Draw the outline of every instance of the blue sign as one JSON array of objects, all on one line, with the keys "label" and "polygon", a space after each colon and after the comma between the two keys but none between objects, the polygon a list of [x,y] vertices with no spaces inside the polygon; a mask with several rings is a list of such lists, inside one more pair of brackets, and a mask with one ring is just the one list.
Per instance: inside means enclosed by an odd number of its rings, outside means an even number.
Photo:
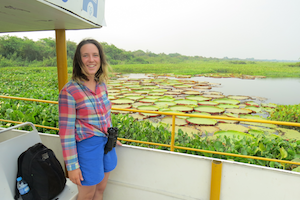
[{"label": "blue sign", "polygon": [[63,2],[67,2],[69,0],[62,0]]},{"label": "blue sign", "polygon": [[99,0],[83,0],[83,10],[87,12],[89,16],[93,16],[97,18],[98,1]]}]

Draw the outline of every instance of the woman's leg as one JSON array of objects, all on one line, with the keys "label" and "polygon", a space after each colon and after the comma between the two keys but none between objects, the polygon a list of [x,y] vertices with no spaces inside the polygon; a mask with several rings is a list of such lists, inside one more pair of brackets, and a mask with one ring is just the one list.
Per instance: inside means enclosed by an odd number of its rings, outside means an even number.
[{"label": "woman's leg", "polygon": [[78,195],[77,200],[102,200],[103,198],[103,194],[106,187],[108,181],[109,175],[110,172],[108,172],[104,174],[104,177],[102,181],[96,185],[90,186],[78,186]]},{"label": "woman's leg", "polygon": [[92,185],[94,186],[77,186],[78,188],[78,195],[77,200],[92,200],[95,194],[96,189],[96,185]]},{"label": "woman's leg", "polygon": [[106,172],[108,173],[104,173],[104,177],[102,181],[96,185],[96,189],[94,190],[96,190],[94,195],[93,200],[103,200],[103,194],[107,184],[110,172]]}]

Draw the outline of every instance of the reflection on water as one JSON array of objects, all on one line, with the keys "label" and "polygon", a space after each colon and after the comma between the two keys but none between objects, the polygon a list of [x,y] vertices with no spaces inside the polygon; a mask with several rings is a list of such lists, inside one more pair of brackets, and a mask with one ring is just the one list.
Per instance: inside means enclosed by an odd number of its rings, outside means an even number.
[{"label": "reflection on water", "polygon": [[[298,104],[300,103],[300,78],[272,78],[250,80],[246,79],[230,78],[220,78],[198,77],[193,77],[188,80],[202,81],[206,81],[212,83],[221,83],[221,85],[217,87],[213,87],[210,91],[217,91],[221,92],[225,95],[243,95],[247,96],[256,97],[267,98],[263,103],[271,103],[287,105]],[[128,78],[150,78],[142,74],[127,74]]]}]

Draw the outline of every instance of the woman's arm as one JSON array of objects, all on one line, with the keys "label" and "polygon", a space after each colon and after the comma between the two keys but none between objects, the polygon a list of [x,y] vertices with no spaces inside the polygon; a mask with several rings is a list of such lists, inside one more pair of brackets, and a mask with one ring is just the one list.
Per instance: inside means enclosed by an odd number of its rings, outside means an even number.
[{"label": "woman's arm", "polygon": [[76,104],[75,100],[71,94],[65,89],[67,88],[63,88],[60,93],[59,96],[59,136],[60,136],[63,153],[64,160],[65,160],[67,170],[69,171],[74,170],[79,168],[77,153],[75,134],[75,130],[76,110]]}]

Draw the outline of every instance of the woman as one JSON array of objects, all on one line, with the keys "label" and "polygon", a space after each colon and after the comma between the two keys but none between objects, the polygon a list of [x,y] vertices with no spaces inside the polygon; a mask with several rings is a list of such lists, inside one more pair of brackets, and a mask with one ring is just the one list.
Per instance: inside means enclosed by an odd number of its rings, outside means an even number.
[{"label": "woman", "polygon": [[[111,119],[111,104],[108,98],[106,83],[108,79],[108,67],[102,47],[96,40],[91,39],[87,39],[80,42],[77,47],[73,61],[73,67],[72,80],[67,83],[61,91],[59,95],[59,133],[63,150],[63,154],[66,165],[68,171],[69,179],[78,186],[78,196],[77,200],[88,199],[99,200],[103,199],[103,193],[107,184],[109,173],[117,166],[117,156],[114,148],[106,154],[104,154],[104,148],[107,141],[107,129],[112,126]],[[122,145],[118,141],[117,145]]]}]

